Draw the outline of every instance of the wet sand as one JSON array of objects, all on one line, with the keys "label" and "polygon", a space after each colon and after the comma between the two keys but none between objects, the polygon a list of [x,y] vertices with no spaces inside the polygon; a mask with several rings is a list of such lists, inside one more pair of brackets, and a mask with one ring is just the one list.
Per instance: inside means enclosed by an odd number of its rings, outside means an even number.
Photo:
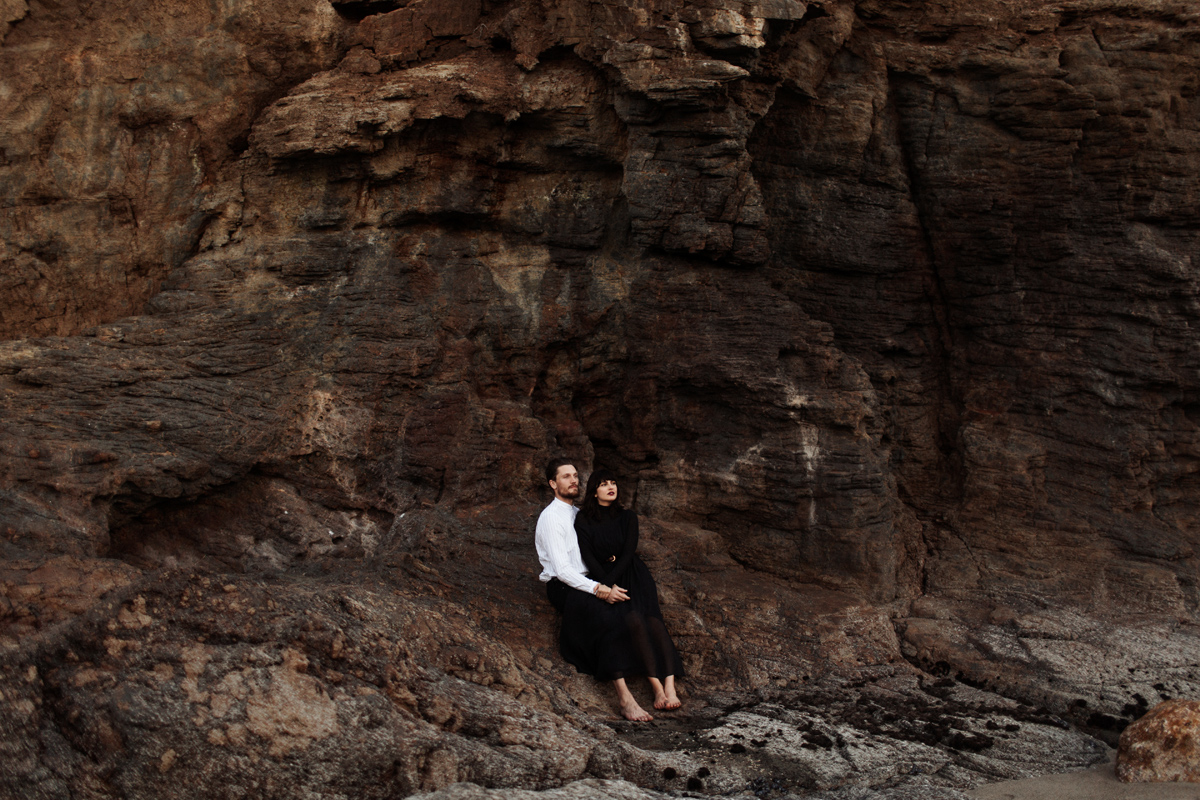
[{"label": "wet sand", "polygon": [[1123,783],[1116,778],[1114,762],[1108,762],[1083,771],[984,785],[966,793],[970,797],[980,800],[1200,800],[1200,783]]}]

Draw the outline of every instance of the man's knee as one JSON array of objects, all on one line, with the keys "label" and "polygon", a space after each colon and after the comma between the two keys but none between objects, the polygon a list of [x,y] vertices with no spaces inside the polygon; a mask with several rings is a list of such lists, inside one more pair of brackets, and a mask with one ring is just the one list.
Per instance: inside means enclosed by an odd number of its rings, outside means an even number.
[{"label": "man's knee", "polygon": [[547,596],[550,602],[557,612],[561,614],[564,609],[568,587],[556,578],[552,578],[546,585]]}]

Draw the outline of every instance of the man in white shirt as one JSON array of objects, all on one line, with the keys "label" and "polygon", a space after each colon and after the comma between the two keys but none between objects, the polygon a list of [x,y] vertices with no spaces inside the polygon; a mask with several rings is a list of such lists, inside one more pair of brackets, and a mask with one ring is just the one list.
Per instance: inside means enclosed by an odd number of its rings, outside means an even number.
[{"label": "man in white shirt", "polygon": [[567,587],[593,594],[611,603],[629,600],[626,591],[618,586],[608,587],[586,577],[587,571],[581,556],[574,527],[574,518],[578,511],[573,503],[580,495],[578,472],[568,459],[558,458],[548,464],[546,472],[550,487],[554,492],[554,499],[540,514],[536,527],[535,544],[543,569],[538,579],[547,584],[547,593],[554,607],[561,613]]},{"label": "man in white shirt", "polygon": [[[536,526],[535,545],[543,569],[538,578],[546,584],[548,597],[558,612],[563,613],[570,592],[576,590],[592,594],[610,604],[629,600],[627,592],[617,585],[605,586],[587,577],[587,570],[582,559],[573,522],[578,511],[573,503],[580,495],[580,483],[577,471],[569,459],[556,458],[547,465],[546,476],[555,498],[541,513]],[[654,719],[639,706],[622,678],[614,681],[623,716],[633,721],[649,721]]]}]

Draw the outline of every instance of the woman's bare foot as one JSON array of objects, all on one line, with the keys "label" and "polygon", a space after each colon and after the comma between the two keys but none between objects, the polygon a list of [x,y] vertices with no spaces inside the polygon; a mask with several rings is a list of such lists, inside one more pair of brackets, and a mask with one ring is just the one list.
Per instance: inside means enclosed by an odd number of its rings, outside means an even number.
[{"label": "woman's bare foot", "polygon": [[618,696],[621,712],[624,717],[630,721],[649,722],[654,718],[641,708],[628,689],[624,679],[616,679],[614,683]]},{"label": "woman's bare foot", "polygon": [[661,682],[654,678],[649,679],[655,694],[654,708],[658,710],[675,710],[681,707],[682,704],[675,691],[674,680],[674,675],[665,678],[665,685]]},{"label": "woman's bare foot", "polygon": [[628,704],[622,704],[621,709],[621,713],[627,720],[643,722],[652,721],[653,717],[644,710],[634,700]]}]

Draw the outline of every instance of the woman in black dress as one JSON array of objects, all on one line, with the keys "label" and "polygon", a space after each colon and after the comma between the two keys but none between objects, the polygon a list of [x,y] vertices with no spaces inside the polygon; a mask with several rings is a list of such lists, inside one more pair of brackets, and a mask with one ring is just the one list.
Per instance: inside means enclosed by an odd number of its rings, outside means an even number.
[{"label": "woman in black dress", "polygon": [[624,635],[610,643],[606,658],[623,677],[646,675],[655,691],[654,707],[659,710],[674,710],[681,706],[675,688],[675,679],[683,673],[681,660],[666,629],[659,606],[656,585],[647,567],[637,554],[638,538],[638,518],[634,512],[622,508],[618,499],[618,488],[615,473],[602,469],[594,472],[589,478],[582,507],[575,519],[579,548],[590,578],[604,584],[623,587],[631,599],[609,607],[621,616],[624,623]]}]

